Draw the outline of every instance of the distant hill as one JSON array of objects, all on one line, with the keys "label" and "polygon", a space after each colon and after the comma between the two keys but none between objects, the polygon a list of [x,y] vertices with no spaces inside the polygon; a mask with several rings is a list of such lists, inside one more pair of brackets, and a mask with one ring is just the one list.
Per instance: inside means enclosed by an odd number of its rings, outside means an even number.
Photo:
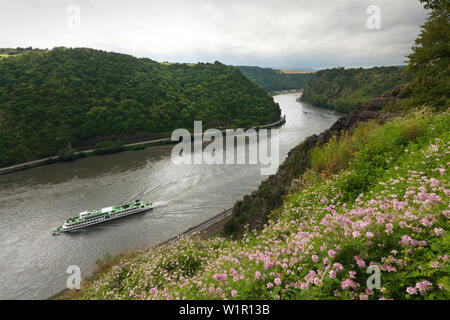
[{"label": "distant hill", "polygon": [[50,50],[30,50],[3,49],[0,53],[4,55],[0,60],[0,167],[55,154],[70,142],[74,147],[104,140],[132,139],[136,137],[158,137],[169,134],[175,128],[192,128],[194,120],[203,120],[204,127],[247,127],[279,120],[280,108],[264,90],[250,81],[240,71],[217,62],[210,64],[163,64],[147,59],[140,59],[127,55],[84,48],[70,49],[61,47]]},{"label": "distant hill", "polygon": [[311,71],[287,70],[280,70],[268,68],[264,68],[253,66],[236,66],[240,71],[252,81],[260,86],[269,92],[282,91],[280,90],[303,89],[307,81],[311,76]]},{"label": "distant hill", "polygon": [[313,74],[306,85],[300,100],[322,107],[336,110],[340,112],[346,113],[357,107],[360,103],[368,101],[371,97],[383,94],[389,92],[397,85],[408,83],[412,79],[410,75],[405,72],[404,68],[392,66],[394,67],[376,67],[368,69],[360,68],[353,68],[349,69],[341,68],[328,69],[319,71]]}]

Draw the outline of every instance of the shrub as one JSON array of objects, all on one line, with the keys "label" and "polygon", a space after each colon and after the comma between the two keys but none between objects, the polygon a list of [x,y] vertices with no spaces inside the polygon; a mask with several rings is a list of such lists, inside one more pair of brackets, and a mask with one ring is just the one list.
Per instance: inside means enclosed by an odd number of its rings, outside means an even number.
[{"label": "shrub", "polygon": [[76,156],[73,149],[62,149],[58,152],[58,156],[60,160],[65,161],[71,161],[75,159],[76,157]]},{"label": "shrub", "polygon": [[102,141],[104,142],[100,142],[95,145],[94,153],[98,155],[102,154],[106,154],[118,152],[123,151],[124,149],[122,142],[118,141],[117,142],[107,141]]},{"label": "shrub", "polygon": [[328,143],[321,147],[316,146],[311,151],[311,167],[317,171],[326,174],[334,174],[347,166],[350,160],[358,150],[362,148],[367,141],[367,134],[376,128],[378,125],[374,120],[369,122],[360,124],[350,136],[348,132],[343,134],[338,138],[334,135]]}]

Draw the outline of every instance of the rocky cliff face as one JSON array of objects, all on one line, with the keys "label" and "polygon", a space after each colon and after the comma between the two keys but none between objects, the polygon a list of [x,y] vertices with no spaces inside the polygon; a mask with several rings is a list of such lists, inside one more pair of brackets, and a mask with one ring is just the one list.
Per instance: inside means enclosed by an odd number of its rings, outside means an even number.
[{"label": "rocky cliff face", "polygon": [[322,145],[329,141],[332,136],[338,136],[347,131],[351,131],[358,123],[376,119],[382,123],[395,114],[388,112],[381,111],[385,105],[400,100],[406,86],[402,85],[394,88],[389,94],[373,98],[369,101],[361,104],[359,108],[338,119],[330,128],[319,135],[313,135],[308,138],[289,152],[288,156],[275,175],[271,175],[268,179],[262,182],[257,191],[254,191],[251,195],[247,195],[241,200],[234,204],[232,216],[223,229],[226,235],[238,236],[243,232],[245,225],[248,225],[250,230],[261,226],[266,222],[267,216],[270,211],[278,208],[282,205],[283,199],[283,195],[287,194],[290,188],[301,183],[298,179],[306,170],[310,165],[310,150],[317,145]]}]

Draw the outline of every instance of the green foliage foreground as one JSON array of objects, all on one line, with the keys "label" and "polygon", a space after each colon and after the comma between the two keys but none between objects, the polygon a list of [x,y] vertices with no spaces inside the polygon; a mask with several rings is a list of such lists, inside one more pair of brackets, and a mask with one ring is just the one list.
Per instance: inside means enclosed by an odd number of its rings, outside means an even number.
[{"label": "green foliage foreground", "polygon": [[[218,238],[202,240],[195,235],[156,249],[124,257],[85,284],[76,298],[85,299],[340,299],[450,299],[449,264],[449,197],[450,193],[448,165],[450,161],[450,116],[448,112],[437,114],[424,110],[391,120],[383,125],[366,124],[350,136],[332,140],[327,146],[314,150],[313,167],[302,176],[305,187],[287,196],[281,209],[271,215],[269,222],[262,230],[247,232],[241,240]],[[365,284],[369,276],[367,267],[375,264],[381,269],[381,289],[369,289]],[[347,142],[349,152],[339,166],[331,166],[333,150],[343,150]]]}]

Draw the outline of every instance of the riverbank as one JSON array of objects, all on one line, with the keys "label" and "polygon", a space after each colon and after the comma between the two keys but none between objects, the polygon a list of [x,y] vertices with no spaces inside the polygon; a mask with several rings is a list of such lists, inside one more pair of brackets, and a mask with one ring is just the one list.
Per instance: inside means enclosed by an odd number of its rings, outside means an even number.
[{"label": "riverbank", "polygon": [[[0,168],[0,175],[30,169],[35,167],[62,161],[68,161],[63,159],[59,156],[52,156],[45,158],[31,161],[6,167]],[[115,152],[120,152],[128,150],[140,150],[152,146],[158,145],[175,144],[179,142],[171,140],[170,136],[166,138],[163,138],[146,141],[135,142],[133,143],[124,144],[120,150]],[[87,149],[73,152],[73,157],[69,161],[73,161],[77,159],[92,156],[100,155],[101,154],[96,154],[94,149]],[[282,125],[286,120],[286,116],[280,118],[278,121],[264,125],[251,127],[251,128],[256,130],[276,127]],[[221,130],[222,134],[227,130]]]}]

